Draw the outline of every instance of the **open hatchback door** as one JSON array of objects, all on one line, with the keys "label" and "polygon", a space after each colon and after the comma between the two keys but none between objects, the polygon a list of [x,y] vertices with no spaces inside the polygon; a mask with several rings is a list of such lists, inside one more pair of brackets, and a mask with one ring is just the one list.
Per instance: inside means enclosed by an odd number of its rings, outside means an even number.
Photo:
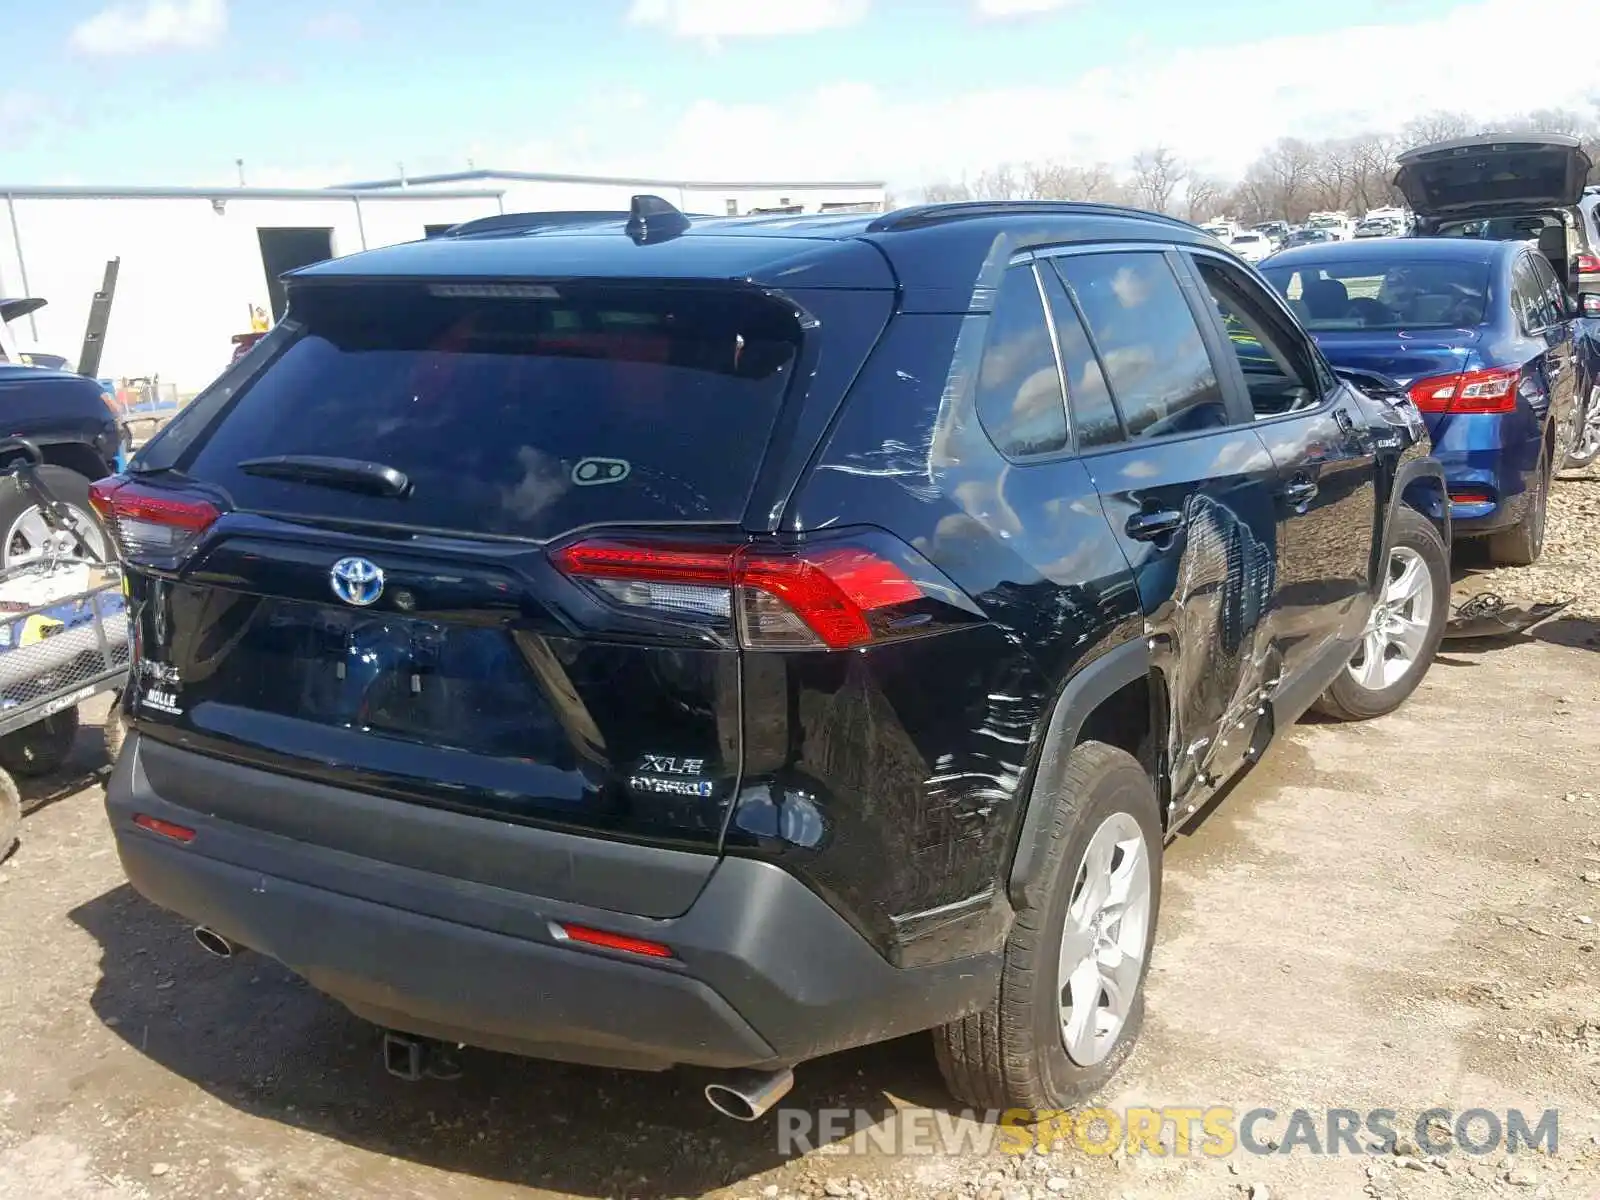
[{"label": "open hatchback door", "polygon": [[1561,134],[1531,133],[1481,135],[1423,146],[1402,153],[1396,160],[1399,168],[1394,181],[1419,220],[1418,233],[1433,233],[1442,222],[1556,210],[1574,206],[1582,195],[1592,162],[1577,138]]}]

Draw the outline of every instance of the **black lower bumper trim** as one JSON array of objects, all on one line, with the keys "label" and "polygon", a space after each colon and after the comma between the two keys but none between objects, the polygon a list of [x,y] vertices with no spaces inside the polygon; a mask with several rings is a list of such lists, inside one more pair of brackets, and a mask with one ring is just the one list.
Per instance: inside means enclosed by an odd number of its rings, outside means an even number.
[{"label": "black lower bumper trim", "polygon": [[[722,860],[687,913],[666,921],[554,901],[351,855],[170,803],[155,793],[142,769],[135,735],[108,788],[107,805],[128,879],[147,899],[282,962],[365,1019],[408,1033],[544,1058],[647,1070],[685,1064],[716,1068],[788,1066],[814,1056],[929,1028],[985,1006],[996,992],[1000,956],[995,953],[919,968],[894,968],[830,907],[795,878],[766,862]],[[550,934],[551,921],[573,922],[667,944],[676,958],[646,961],[567,945]],[[230,812],[254,794],[281,800],[281,778],[227,764]],[[132,824],[138,811],[196,829],[194,842],[180,846]],[[324,788],[318,803],[339,803]]]}]

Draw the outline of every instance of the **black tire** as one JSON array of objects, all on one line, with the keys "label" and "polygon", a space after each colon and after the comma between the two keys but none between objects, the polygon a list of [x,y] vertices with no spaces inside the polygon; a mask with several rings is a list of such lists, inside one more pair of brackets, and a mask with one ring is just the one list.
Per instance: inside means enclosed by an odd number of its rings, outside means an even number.
[{"label": "black tire", "polygon": [[[47,464],[37,468],[38,478],[54,496],[79,514],[79,520],[87,520],[100,535],[100,549],[109,551],[110,540],[89,502],[90,480],[66,468]],[[36,506],[13,479],[2,479],[0,483],[0,570],[11,566],[14,549],[11,531],[19,518]]]},{"label": "black tire", "polygon": [[20,730],[0,737],[0,767],[13,775],[28,778],[40,777],[53,773],[65,762],[72,750],[79,726],[79,711],[74,705]]},{"label": "black tire", "polygon": [[120,756],[127,735],[127,720],[122,707],[122,695],[119,691],[115,696],[111,708],[104,721],[102,729],[102,737],[105,754],[110,765],[115,766]]},{"label": "black tire", "polygon": [[1551,477],[1550,464],[1547,457],[1542,463],[1534,484],[1527,511],[1517,525],[1489,536],[1489,551],[1492,559],[1497,565],[1514,566],[1533,565],[1541,556],[1544,542]]},{"label": "black tire", "polygon": [[[947,1085],[959,1101],[980,1108],[1055,1109],[1069,1107],[1096,1093],[1114,1074],[1132,1050],[1142,1025],[1145,980],[1159,914],[1163,837],[1156,791],[1143,766],[1128,753],[1099,742],[1085,742],[1072,749],[1049,796],[1036,795],[1034,802],[1053,806],[1053,822],[1036,905],[1018,911],[1006,947],[998,994],[985,1010],[934,1030],[935,1054]],[[1063,929],[1080,866],[1093,833],[1116,812],[1131,815],[1143,834],[1150,867],[1150,898],[1144,957],[1130,1009],[1111,1049],[1094,1066],[1082,1066],[1068,1057],[1062,1034],[1057,973]]]},{"label": "black tire", "polygon": [[19,842],[22,812],[20,792],[15,780],[7,773],[0,769],[0,862],[5,862]]},{"label": "black tire", "polygon": [[1365,720],[1388,714],[1398,708],[1413,692],[1426,674],[1439,645],[1448,619],[1450,594],[1450,555],[1442,537],[1432,522],[1413,509],[1402,506],[1396,512],[1392,545],[1406,547],[1416,552],[1426,565],[1432,581],[1433,601],[1426,641],[1409,671],[1386,689],[1365,688],[1342,665],[1337,677],[1314,707],[1325,715],[1341,721]]}]

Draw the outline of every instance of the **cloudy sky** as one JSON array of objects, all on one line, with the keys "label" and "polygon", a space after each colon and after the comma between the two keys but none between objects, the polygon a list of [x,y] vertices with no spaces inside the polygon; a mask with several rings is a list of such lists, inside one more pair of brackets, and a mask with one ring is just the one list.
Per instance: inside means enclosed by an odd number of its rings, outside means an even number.
[{"label": "cloudy sky", "polygon": [[1464,109],[1486,120],[1508,111],[1585,103],[1600,86],[1575,66],[1591,55],[1551,52],[1552,29],[1566,47],[1600,47],[1600,5],[1542,0],[1326,0],[1314,4],[1255,0],[438,0],[119,0],[106,7],[93,0],[0,0],[7,68],[0,75],[0,183],[232,183],[241,156],[249,183],[311,185],[393,175],[401,161],[411,173],[481,167],[702,178],[887,178],[898,190],[1005,161],[1055,158],[1123,162],[1139,148],[1163,143],[1206,170],[1231,175],[1273,138],[1397,126],[1423,110]]}]

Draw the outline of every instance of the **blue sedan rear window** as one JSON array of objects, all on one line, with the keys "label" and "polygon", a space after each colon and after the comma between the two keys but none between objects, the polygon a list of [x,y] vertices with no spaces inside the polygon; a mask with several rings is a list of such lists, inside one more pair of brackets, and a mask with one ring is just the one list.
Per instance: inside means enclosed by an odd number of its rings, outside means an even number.
[{"label": "blue sedan rear window", "polygon": [[1304,325],[1312,331],[1476,327],[1484,322],[1490,273],[1487,263],[1376,257],[1320,263],[1268,264],[1262,269],[1269,282],[1284,295]]}]

